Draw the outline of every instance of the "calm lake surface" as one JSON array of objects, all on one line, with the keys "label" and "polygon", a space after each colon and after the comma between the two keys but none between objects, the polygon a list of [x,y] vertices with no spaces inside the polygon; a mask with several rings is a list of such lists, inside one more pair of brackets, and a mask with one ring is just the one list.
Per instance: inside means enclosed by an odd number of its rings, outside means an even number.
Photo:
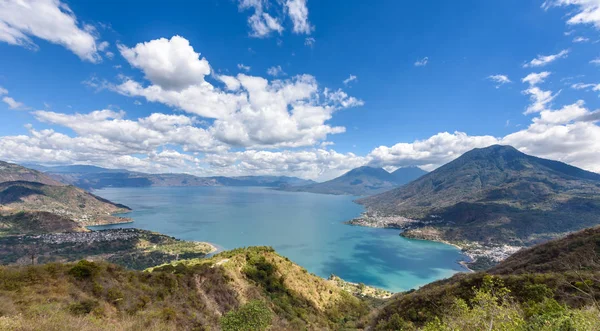
[{"label": "calm lake surface", "polygon": [[134,227],[163,233],[180,239],[209,242],[224,250],[247,246],[262,245],[274,247],[278,253],[288,257],[311,272],[326,278],[333,273],[351,282],[361,282],[396,292],[411,289],[465,270],[456,262],[465,258],[456,247],[438,243],[400,238],[398,230],[349,226],[342,223],[359,215],[364,208],[352,202],[353,197],[277,191],[266,188],[248,187],[146,187],[142,188],[109,188],[98,190],[93,193],[117,203],[125,204],[134,210],[125,216],[134,218],[134,223],[99,227],[94,229],[103,228]]}]

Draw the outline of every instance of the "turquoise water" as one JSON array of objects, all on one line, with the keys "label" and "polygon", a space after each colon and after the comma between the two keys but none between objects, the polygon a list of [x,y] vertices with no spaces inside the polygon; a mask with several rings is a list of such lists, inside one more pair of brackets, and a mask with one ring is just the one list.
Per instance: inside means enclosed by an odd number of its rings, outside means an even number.
[{"label": "turquoise water", "polygon": [[266,188],[246,187],[147,187],[143,188],[108,188],[93,192],[114,202],[125,204],[134,210],[125,216],[134,218],[134,223],[99,227],[94,228],[134,227],[160,232],[180,239],[211,242],[222,249],[231,249],[244,246],[263,245],[274,247],[278,252],[304,267],[310,272],[326,278],[333,273],[348,281],[361,282],[396,292],[411,289],[465,270],[457,261],[465,259],[455,247],[439,243],[406,239],[399,236],[399,230],[348,226],[342,223],[359,215],[363,207],[352,202],[353,197],[277,191]]}]

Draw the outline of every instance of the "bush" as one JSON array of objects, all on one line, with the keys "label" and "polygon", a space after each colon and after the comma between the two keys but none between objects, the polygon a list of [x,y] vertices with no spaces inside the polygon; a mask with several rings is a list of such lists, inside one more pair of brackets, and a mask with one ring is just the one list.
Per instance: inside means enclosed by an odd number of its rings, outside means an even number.
[{"label": "bush", "polygon": [[258,300],[254,300],[246,304],[235,311],[231,311],[224,315],[220,320],[221,326],[224,331],[251,331],[266,330],[271,325],[272,319],[272,313],[264,302]]},{"label": "bush", "polygon": [[70,269],[68,273],[77,279],[81,280],[90,278],[97,273],[99,268],[97,264],[85,260],[81,260],[74,266]]},{"label": "bush", "polygon": [[85,300],[83,300],[79,302],[70,304],[68,308],[70,312],[76,315],[83,315],[88,314],[95,308],[99,305],[97,301],[89,299]]}]

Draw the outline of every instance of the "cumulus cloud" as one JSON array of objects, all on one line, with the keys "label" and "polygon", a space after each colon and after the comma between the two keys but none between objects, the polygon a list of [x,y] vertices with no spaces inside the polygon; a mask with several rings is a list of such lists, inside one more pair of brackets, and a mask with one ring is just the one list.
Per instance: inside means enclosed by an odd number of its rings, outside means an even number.
[{"label": "cumulus cloud", "polygon": [[200,59],[200,54],[195,52],[193,48],[185,38],[179,36],[175,36],[170,39],[162,38],[143,43],[139,43],[135,47],[129,48],[123,45],[118,46],[120,52],[127,61],[134,67],[141,69],[148,80],[166,90],[181,90],[192,85],[202,83],[205,76],[210,74],[211,70],[209,64],[204,58]]},{"label": "cumulus cloud", "polygon": [[598,29],[600,29],[600,2],[596,0],[547,0],[542,4],[542,8],[547,9],[551,7],[570,6],[576,10],[568,14],[569,18],[566,23],[570,25],[583,24],[592,24]]},{"label": "cumulus cloud", "polygon": [[508,77],[507,75],[497,74],[495,75],[488,76],[488,80],[489,79],[496,83],[496,88],[498,88],[505,84],[510,83],[511,83],[511,81]]},{"label": "cumulus cloud", "polygon": [[556,54],[548,55],[539,55],[534,59],[524,64],[523,65],[524,68],[533,67],[539,67],[544,66],[559,59],[567,57],[570,51],[567,49],[565,49]]},{"label": "cumulus cloud", "polygon": [[[225,85],[225,89],[221,89],[206,80],[210,67],[205,59],[199,60],[199,54],[194,51],[187,41],[180,37],[174,37],[170,40],[161,39],[139,44],[135,48],[120,47],[125,57],[133,66],[141,69],[151,83],[147,86],[128,78],[119,84],[109,88],[125,95],[145,98],[151,102],[159,102],[190,113],[214,120],[209,130],[216,139],[228,145],[253,148],[263,147],[270,148],[312,146],[327,138],[327,135],[345,132],[344,127],[332,127],[326,123],[336,110],[363,105],[362,101],[348,95],[341,90],[335,91],[320,88],[315,78],[309,75],[299,75],[283,80],[270,81],[265,78],[240,74],[236,76],[218,75],[214,77]],[[269,69],[269,74],[276,76],[284,74],[280,66]],[[197,75],[174,75],[180,71],[190,72],[196,68]],[[174,40],[178,46],[173,46]]]},{"label": "cumulus cloud", "polygon": [[421,59],[416,61],[414,64],[414,66],[418,66],[416,67],[422,66],[426,66],[428,62],[428,57],[425,57]]},{"label": "cumulus cloud", "polygon": [[249,36],[257,38],[265,38],[270,36],[275,32],[281,35],[285,29],[282,24],[288,17],[292,24],[292,32],[296,34],[305,34],[309,35],[315,28],[310,24],[308,17],[309,14],[307,4],[307,0],[279,0],[275,1],[265,0],[238,0],[238,7],[240,11],[253,11],[252,15],[248,17],[248,25],[250,28]]},{"label": "cumulus cloud", "polygon": [[84,60],[95,63],[101,61],[96,42],[96,37],[92,26],[80,24],[72,10],[66,4],[56,0],[28,0],[12,1],[0,1],[0,41],[36,50],[38,46],[30,37],[36,37],[52,43],[62,45]]}]

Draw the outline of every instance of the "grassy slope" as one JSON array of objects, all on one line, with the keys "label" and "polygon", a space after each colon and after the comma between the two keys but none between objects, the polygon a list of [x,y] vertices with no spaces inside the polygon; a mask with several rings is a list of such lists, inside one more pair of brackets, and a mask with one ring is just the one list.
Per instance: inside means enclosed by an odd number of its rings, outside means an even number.
[{"label": "grassy slope", "polygon": [[502,281],[511,292],[512,297],[521,304],[526,304],[532,300],[538,300],[542,292],[549,297],[572,308],[578,308],[594,305],[600,297],[600,260],[597,255],[600,250],[600,228],[592,228],[518,252],[489,271],[467,274],[458,274],[448,279],[431,283],[415,291],[399,294],[392,298],[386,306],[378,312],[372,323],[384,325],[394,319],[394,315],[417,326],[421,326],[445,314],[448,308],[459,298],[467,302],[473,299],[475,293],[473,289],[480,288],[486,279],[491,276]]},{"label": "grassy slope", "polygon": [[333,283],[313,275],[267,248],[247,248],[219,254],[208,260],[193,260],[184,264],[166,265],[149,272],[129,271],[107,263],[52,264],[29,267],[0,267],[0,317],[0,329],[19,330],[195,330],[219,329],[224,314],[237,311],[257,300],[267,305],[264,312],[258,312],[267,316],[272,330],[329,329],[335,330],[360,327],[356,322],[368,314],[368,309],[364,303],[340,289]]}]

